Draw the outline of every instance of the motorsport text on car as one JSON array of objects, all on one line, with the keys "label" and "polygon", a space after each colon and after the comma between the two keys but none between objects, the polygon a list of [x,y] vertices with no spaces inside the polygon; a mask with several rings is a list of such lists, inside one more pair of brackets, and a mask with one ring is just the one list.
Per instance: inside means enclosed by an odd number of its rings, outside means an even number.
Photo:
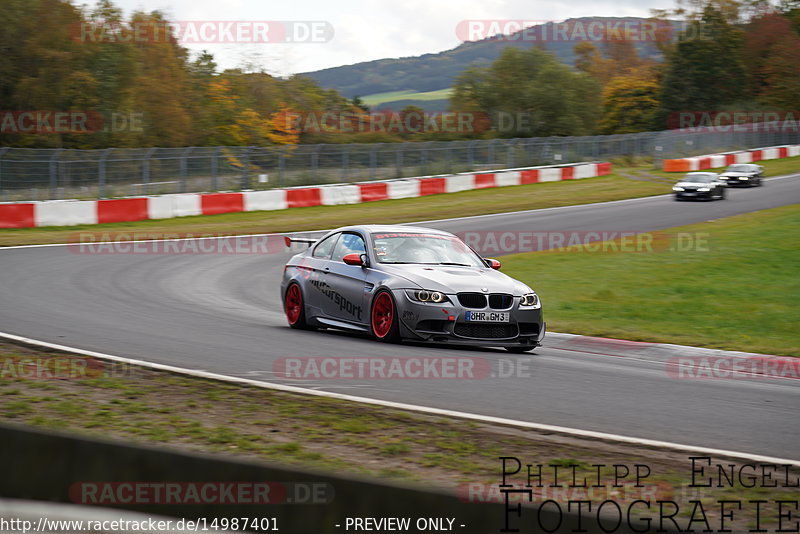
[{"label": "motorsport text on car", "polygon": [[511,352],[526,352],[539,345],[545,333],[541,303],[536,293],[525,284],[499,272],[500,261],[483,258],[453,234],[433,229],[407,226],[368,225],[343,227],[330,232],[318,240],[286,238],[287,243],[304,242],[310,245],[307,250],[292,257],[285,266],[281,286],[281,295],[288,324],[296,328],[334,328],[369,333],[377,340],[393,342],[403,339],[453,344],[506,347]]},{"label": "motorsport text on car", "polygon": [[725,198],[725,183],[720,180],[718,174],[711,172],[690,172],[684,176],[681,180],[673,186],[673,191],[675,196],[675,200],[692,199],[696,199],[700,198],[709,200]]},{"label": "motorsport text on car", "polygon": [[734,187],[739,186],[747,186],[749,187],[762,185],[763,171],[763,167],[756,164],[736,164],[729,166],[727,170],[720,174],[720,180],[726,183],[726,185]]}]

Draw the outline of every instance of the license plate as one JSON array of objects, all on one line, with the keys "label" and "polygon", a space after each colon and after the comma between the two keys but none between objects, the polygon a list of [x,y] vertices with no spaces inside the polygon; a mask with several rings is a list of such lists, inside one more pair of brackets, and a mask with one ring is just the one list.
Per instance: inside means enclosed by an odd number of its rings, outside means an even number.
[{"label": "license plate", "polygon": [[465,314],[465,322],[500,322],[505,323],[510,322],[510,316],[509,312],[483,312],[467,311]]}]

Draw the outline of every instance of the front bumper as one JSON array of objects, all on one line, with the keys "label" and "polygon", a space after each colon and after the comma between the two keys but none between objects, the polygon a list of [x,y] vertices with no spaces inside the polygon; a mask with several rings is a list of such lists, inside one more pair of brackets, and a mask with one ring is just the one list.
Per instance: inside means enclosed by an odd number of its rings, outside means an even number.
[{"label": "front bumper", "polygon": [[757,179],[754,177],[720,177],[721,181],[725,182],[727,187],[750,186]]},{"label": "front bumper", "polygon": [[713,191],[702,191],[704,192],[696,191],[676,191],[674,193],[677,198],[685,198],[689,199],[700,198],[711,198]]},{"label": "front bumper", "polygon": [[[442,304],[419,303],[410,299],[404,290],[393,291],[401,324],[401,334],[403,338],[441,343],[478,346],[518,347],[522,346],[533,347],[539,345],[545,334],[545,324],[542,319],[542,311],[541,304],[537,307],[519,307],[519,297],[514,297],[511,307],[506,309],[476,308],[468,308],[461,305],[455,295],[449,294],[450,302]],[[468,311],[508,312],[510,321],[506,323],[494,322],[467,322],[464,315]]]}]

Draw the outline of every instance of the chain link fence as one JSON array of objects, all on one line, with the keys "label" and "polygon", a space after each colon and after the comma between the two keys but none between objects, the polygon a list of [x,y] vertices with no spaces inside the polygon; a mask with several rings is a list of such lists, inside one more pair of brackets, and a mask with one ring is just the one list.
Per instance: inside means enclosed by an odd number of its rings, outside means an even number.
[{"label": "chain link fence", "polygon": [[655,166],[663,159],[750,148],[800,143],[799,132],[764,127],[742,132],[684,132],[676,130],[605,136],[527,138],[436,142],[299,145],[259,147],[112,148],[100,150],[0,148],[0,201],[23,201],[72,198],[87,199],[189,192],[259,189],[397,178],[516,167],[604,160],[624,156],[653,158]]}]

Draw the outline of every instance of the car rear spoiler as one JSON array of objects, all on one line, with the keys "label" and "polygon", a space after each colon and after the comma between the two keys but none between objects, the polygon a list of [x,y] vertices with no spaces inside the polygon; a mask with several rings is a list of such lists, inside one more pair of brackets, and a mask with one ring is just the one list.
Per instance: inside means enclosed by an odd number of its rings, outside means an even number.
[{"label": "car rear spoiler", "polygon": [[315,243],[319,239],[307,238],[300,238],[284,236],[284,239],[286,247],[291,247],[292,243],[301,243],[306,244],[310,246]]}]

